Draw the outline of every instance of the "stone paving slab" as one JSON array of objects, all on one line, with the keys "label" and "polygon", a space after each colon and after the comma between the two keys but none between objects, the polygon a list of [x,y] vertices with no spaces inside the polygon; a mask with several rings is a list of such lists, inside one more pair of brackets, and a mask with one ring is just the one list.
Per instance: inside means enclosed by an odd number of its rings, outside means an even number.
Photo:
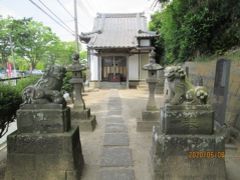
[{"label": "stone paving slab", "polygon": [[122,111],[111,111],[106,114],[108,115],[121,115],[122,113]]},{"label": "stone paving slab", "polygon": [[104,170],[100,171],[100,180],[132,180],[136,179],[134,177],[134,171],[131,169],[110,169],[108,170]]},{"label": "stone paving slab", "polygon": [[104,140],[104,146],[128,146],[129,144],[129,139],[128,134],[122,133],[107,133],[106,135],[105,133]]},{"label": "stone paving slab", "polygon": [[103,167],[128,167],[133,165],[131,151],[129,148],[117,147],[105,147],[103,148],[102,159],[100,163],[100,166]]},{"label": "stone paving slab", "polygon": [[119,107],[110,106],[109,108],[108,106],[108,111],[122,111],[122,109],[123,108]]},{"label": "stone paving slab", "polygon": [[123,116],[121,115],[107,115],[107,118],[121,118]]},{"label": "stone paving slab", "polygon": [[124,121],[122,117],[110,117],[112,118],[107,118],[106,120],[106,124],[113,124],[117,123],[122,124],[124,123]]},{"label": "stone paving slab", "polygon": [[124,133],[128,132],[126,125],[120,124],[106,124],[105,131],[105,133],[115,133],[124,132],[122,133],[126,132]]},{"label": "stone paving slab", "polygon": [[111,104],[121,104],[121,103],[120,99],[115,99],[117,100],[109,100],[108,103]]},{"label": "stone paving slab", "polygon": [[[122,105],[120,104],[116,104],[110,103],[112,104],[108,104],[109,111],[110,110],[115,109],[121,109],[122,107]],[[110,108],[111,108],[112,109],[110,109]]]}]

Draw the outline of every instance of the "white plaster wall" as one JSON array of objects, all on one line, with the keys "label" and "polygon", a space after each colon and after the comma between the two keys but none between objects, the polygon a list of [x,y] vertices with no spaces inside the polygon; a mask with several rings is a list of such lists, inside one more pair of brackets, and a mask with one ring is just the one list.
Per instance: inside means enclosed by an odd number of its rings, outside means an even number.
[{"label": "white plaster wall", "polygon": [[141,40],[140,41],[140,45],[143,46],[150,46],[150,40],[148,39],[143,39]]},{"label": "white plaster wall", "polygon": [[139,66],[138,55],[131,55],[130,57],[129,55],[128,61],[128,65],[129,65],[128,69],[129,73],[129,80],[139,80]]},{"label": "white plaster wall", "polygon": [[90,55],[90,78],[91,76],[90,80],[93,81],[97,81],[98,79],[98,57],[95,55]]},{"label": "white plaster wall", "polygon": [[145,64],[149,63],[149,55],[147,54],[141,54],[140,57],[140,64],[141,62],[140,67],[140,78],[141,80],[145,80],[147,77],[148,72],[147,71],[142,69],[142,68]]}]

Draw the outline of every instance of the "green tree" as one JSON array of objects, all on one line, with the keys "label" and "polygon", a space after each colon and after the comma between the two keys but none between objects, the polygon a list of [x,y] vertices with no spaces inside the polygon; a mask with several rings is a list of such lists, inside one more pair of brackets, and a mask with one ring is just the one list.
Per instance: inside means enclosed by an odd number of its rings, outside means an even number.
[{"label": "green tree", "polygon": [[75,44],[76,43],[72,42],[57,41],[47,50],[46,54],[46,57],[52,64],[57,63],[55,64],[67,65],[71,63],[72,59],[72,55],[75,51]]},{"label": "green tree", "polygon": [[49,48],[51,48],[59,39],[51,30],[50,28],[43,25],[42,23],[34,21],[31,19],[24,19],[22,20],[14,20],[13,24],[12,25],[12,31],[14,35],[15,50],[17,54],[23,57],[29,62],[30,66],[34,69],[39,61],[43,60]]},{"label": "green tree", "polygon": [[160,36],[155,45],[162,50],[161,52],[164,56],[163,58],[166,63],[180,62],[193,59],[195,57],[201,55],[205,55],[223,52],[235,46],[239,46],[240,44],[240,2],[239,0],[233,0],[229,1],[221,0],[173,0],[166,4],[164,11],[157,12],[152,16],[152,20],[150,23],[150,29],[159,32]]},{"label": "green tree", "polygon": [[[14,19],[9,17],[5,19],[0,19],[0,29],[1,27],[0,36],[0,54],[1,52],[0,61],[0,66],[6,67],[6,62],[9,61],[13,63],[12,57],[8,57],[11,55],[11,47],[13,50],[15,63],[17,68],[23,70],[29,69],[29,67],[40,69],[44,69],[47,64],[55,64],[67,65],[72,62],[72,55],[75,51],[75,42],[66,42],[62,41],[52,32],[50,28],[45,26],[41,23],[37,22],[30,18]],[[81,55],[81,59],[85,59],[87,55],[86,52],[79,52]],[[11,37],[12,44],[9,42]]]},{"label": "green tree", "polygon": [[2,19],[0,19],[0,50],[1,55],[0,60],[0,65],[1,67],[5,67],[6,63],[8,59],[8,57],[11,53],[10,44],[11,46],[10,41],[9,25],[12,23],[12,18],[8,17],[10,18]]}]

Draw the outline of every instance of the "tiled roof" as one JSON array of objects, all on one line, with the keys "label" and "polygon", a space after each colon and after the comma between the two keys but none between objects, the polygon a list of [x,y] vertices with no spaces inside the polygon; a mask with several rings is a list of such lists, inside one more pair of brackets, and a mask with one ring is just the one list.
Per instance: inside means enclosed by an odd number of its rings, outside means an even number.
[{"label": "tiled roof", "polygon": [[154,37],[158,36],[155,31],[145,31],[139,30],[137,36],[135,37],[141,38]]},{"label": "tiled roof", "polygon": [[146,18],[143,13],[130,13],[128,14],[98,14],[96,18],[94,24],[93,31],[88,33],[83,33],[80,35],[80,39],[88,43],[88,47],[99,48],[131,48],[137,46],[137,37],[153,37],[157,34],[154,32],[147,31],[147,25]]}]

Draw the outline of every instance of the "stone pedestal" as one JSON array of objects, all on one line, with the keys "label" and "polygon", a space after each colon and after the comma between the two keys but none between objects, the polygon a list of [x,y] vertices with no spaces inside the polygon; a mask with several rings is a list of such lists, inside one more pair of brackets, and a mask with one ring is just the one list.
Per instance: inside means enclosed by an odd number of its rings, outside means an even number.
[{"label": "stone pedestal", "polygon": [[225,155],[224,133],[219,132],[214,134],[213,129],[213,114],[212,107],[208,105],[202,105],[194,106],[190,105],[168,106],[166,105],[162,108],[161,113],[160,126],[155,126],[153,129],[153,135],[151,153],[152,170],[153,180],[196,180],[200,179],[209,180],[226,180],[226,171],[224,155]]},{"label": "stone pedestal", "polygon": [[61,133],[69,131],[71,128],[70,108],[69,107],[65,107],[60,104],[26,104],[20,108],[17,112],[17,123],[18,131],[24,133]]},{"label": "stone pedestal", "polygon": [[161,110],[161,131],[166,134],[212,134],[214,126],[213,125],[214,113],[211,105],[165,105]]},{"label": "stone pedestal", "polygon": [[70,119],[70,108],[57,104],[46,104],[42,105],[32,104],[21,106],[17,113],[17,120],[18,130],[7,137],[7,167],[5,176],[5,180],[75,180],[79,180],[84,165],[78,128],[71,128]]},{"label": "stone pedestal", "polygon": [[96,121],[96,117],[95,115],[91,115],[91,112],[89,108],[87,108],[83,110],[79,111],[77,108],[73,108],[71,112],[72,116],[72,125],[75,126],[79,126],[81,132],[82,131],[93,131],[95,128],[97,123]]},{"label": "stone pedestal", "polygon": [[137,119],[137,131],[152,131],[153,126],[158,125],[160,116],[160,111],[157,109],[155,99],[155,95],[154,97],[156,85],[157,81],[157,79],[153,78],[148,78],[147,80],[149,88],[149,96],[147,104],[146,111],[143,111],[142,113],[142,117],[141,119]]},{"label": "stone pedestal", "polygon": [[157,126],[159,125],[160,111],[156,111],[158,110],[154,111],[143,111],[142,113],[142,117],[141,119],[137,119],[137,131],[141,132],[146,131],[152,131],[153,126]]}]

